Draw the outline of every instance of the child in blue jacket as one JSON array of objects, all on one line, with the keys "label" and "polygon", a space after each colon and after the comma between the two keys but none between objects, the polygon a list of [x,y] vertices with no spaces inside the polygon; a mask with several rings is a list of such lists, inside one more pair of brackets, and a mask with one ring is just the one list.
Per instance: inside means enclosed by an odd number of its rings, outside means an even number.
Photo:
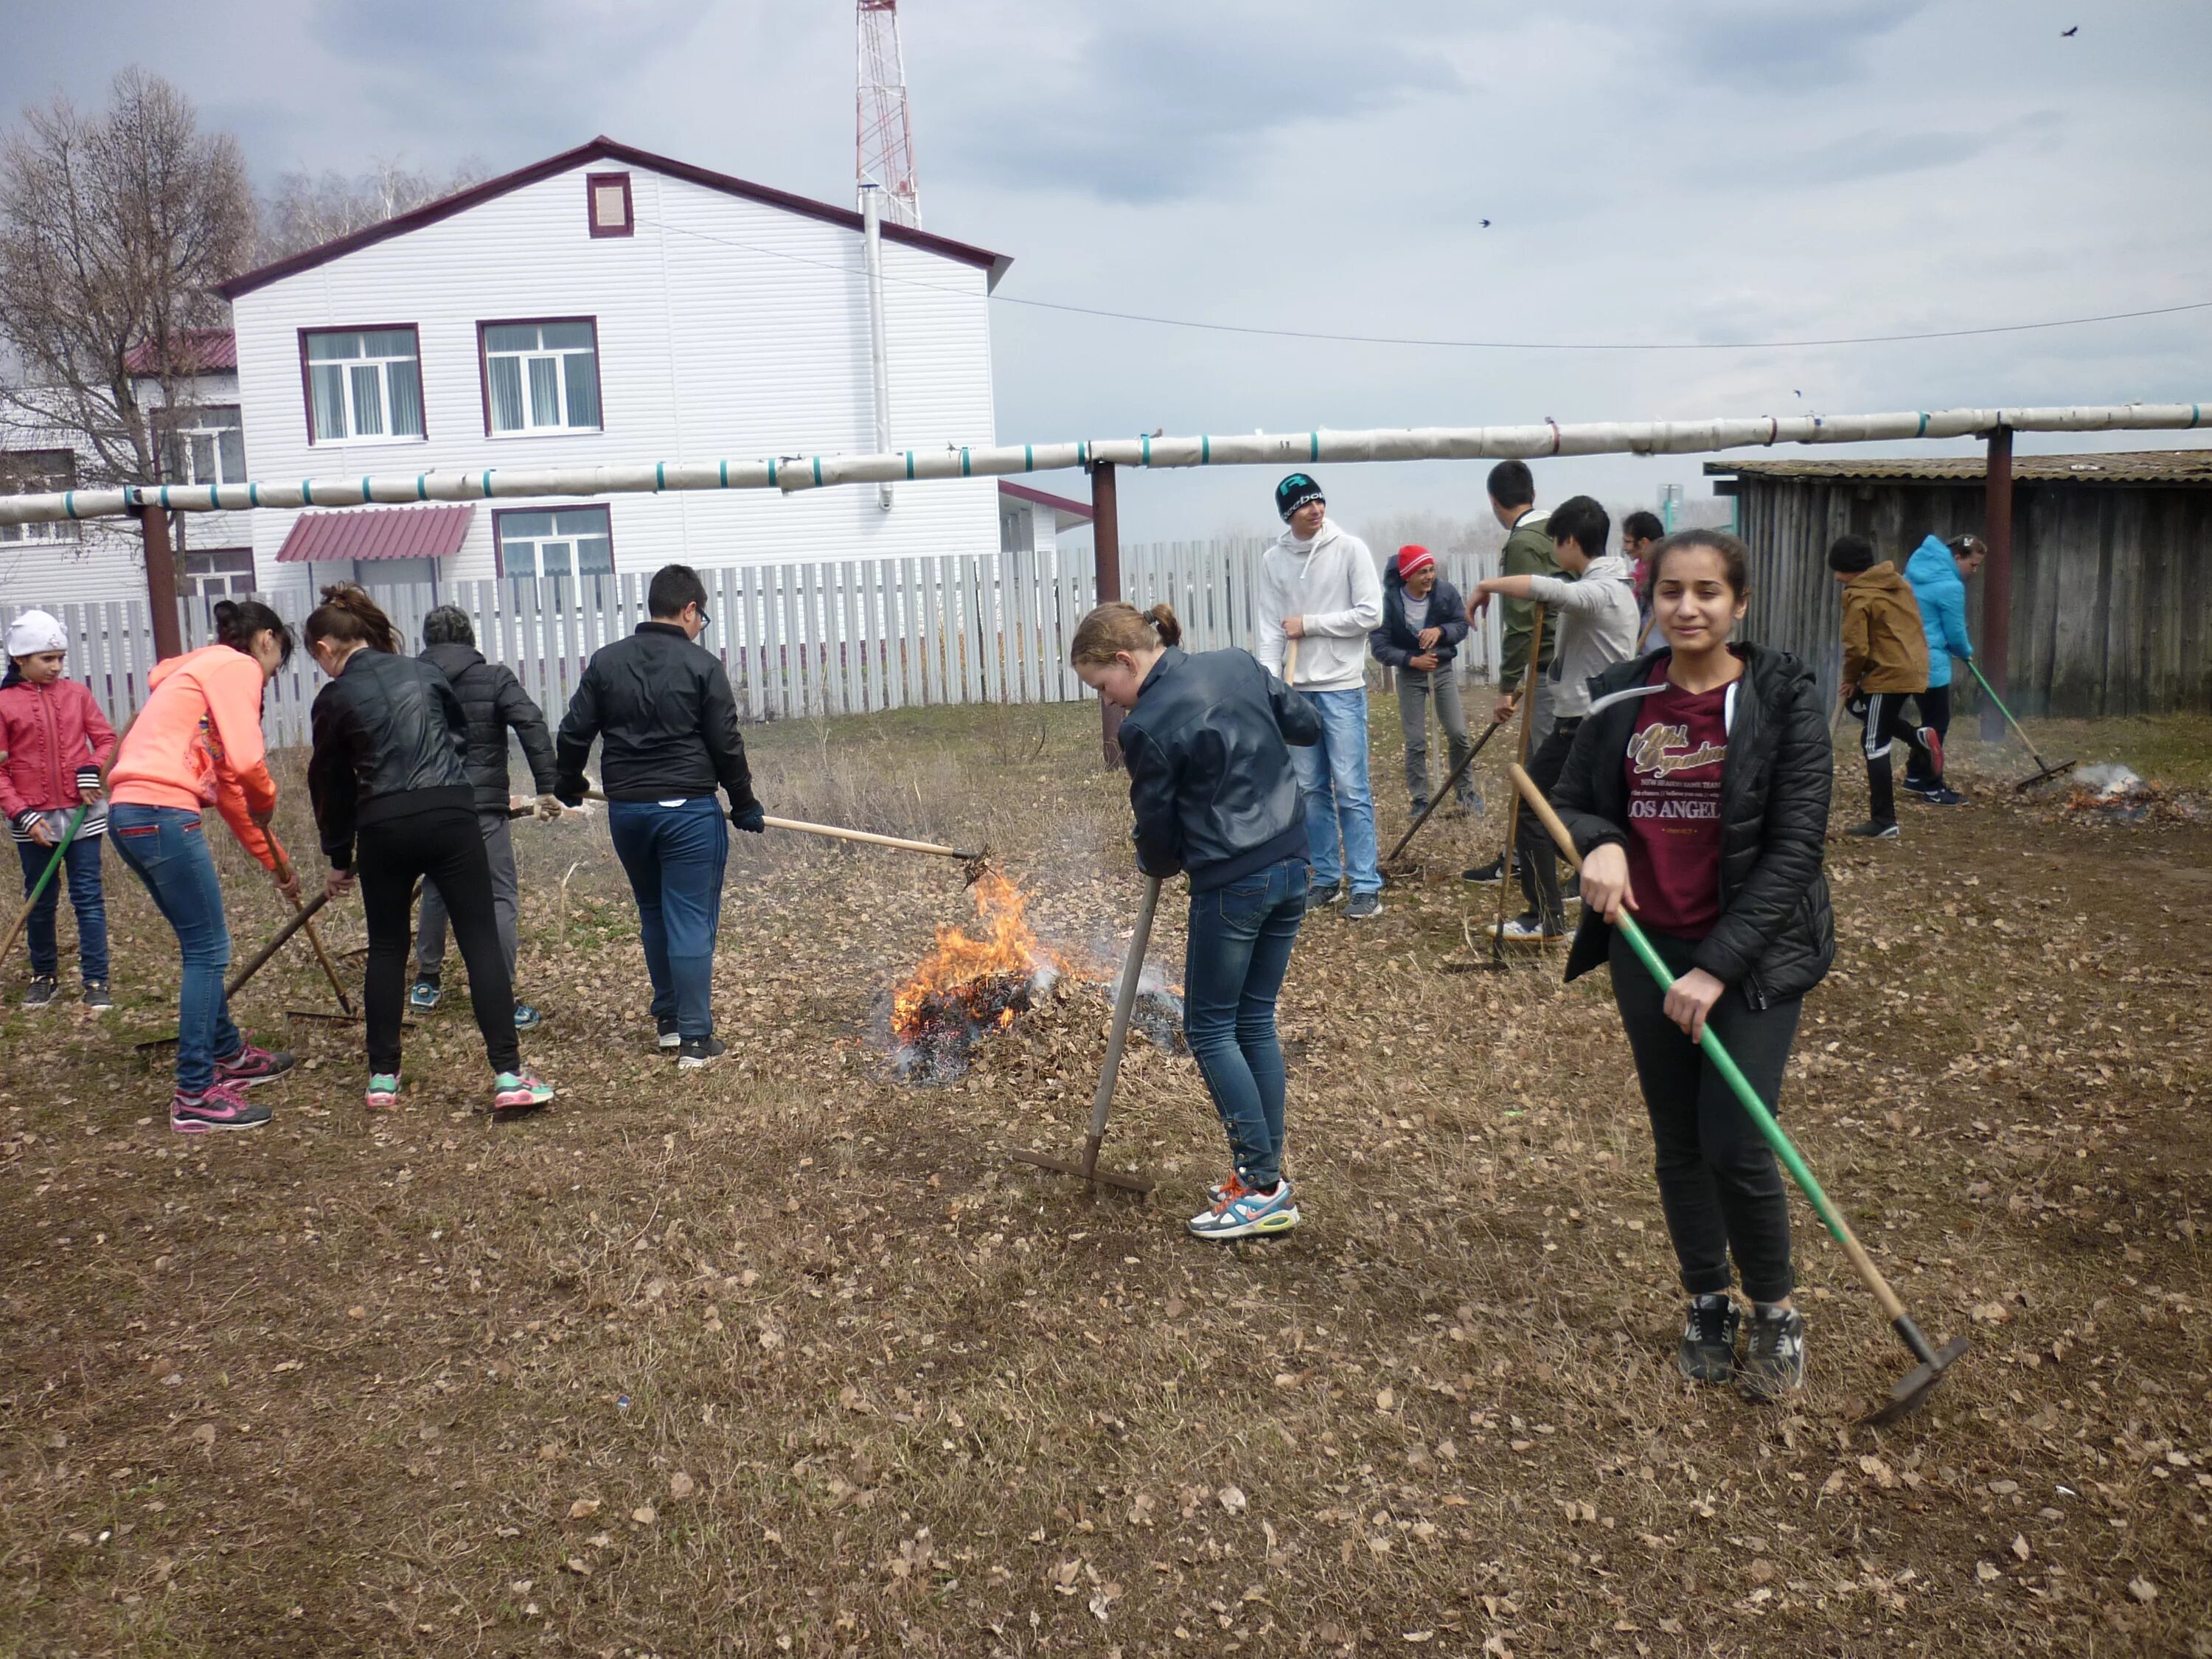
[{"label": "child in blue jacket", "polygon": [[[1988,551],[1978,537],[1964,534],[1946,543],[1930,533],[1907,562],[1905,574],[1917,600],[1928,646],[1929,687],[1918,698],[1923,723],[1936,731],[1939,739],[1948,735],[1952,656],[1970,661],[1974,654],[1966,621],[1966,582],[1979,570]],[[1964,799],[1939,780],[1929,776],[1917,751],[1909,763],[1901,787],[1935,805],[1955,805]]]}]

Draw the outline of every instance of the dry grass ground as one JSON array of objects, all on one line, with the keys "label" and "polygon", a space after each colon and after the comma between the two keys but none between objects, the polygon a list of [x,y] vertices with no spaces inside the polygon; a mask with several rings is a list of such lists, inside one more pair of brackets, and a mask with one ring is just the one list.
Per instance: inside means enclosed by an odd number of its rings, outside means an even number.
[{"label": "dry grass ground", "polygon": [[[1786,1409],[1689,1389],[1671,1363],[1678,1305],[1632,1076],[1604,983],[1450,971],[1491,902],[1455,878],[1495,830],[1432,825],[1429,880],[1394,887],[1380,926],[1310,921],[1284,999],[1304,1230],[1273,1244],[1208,1248],[1179,1227],[1224,1160],[1189,1060],[1147,1047],[1133,1055],[1109,1152],[1160,1176],[1152,1203],[1098,1196],[1003,1158],[1009,1146],[1074,1147],[1103,1040],[1103,996],[1078,987],[994,1045],[963,1083],[918,1091],[890,1082],[871,1032],[884,989],[967,905],[954,866],[740,836],[715,985],[731,1060],[685,1079],[653,1057],[633,916],[600,820],[523,827],[526,993],[551,1018],[526,1049],[563,1090],[551,1113],[490,1127],[474,1030],[453,1003],[411,1032],[400,1112],[365,1117],[353,1034],[294,1028],[306,1061],[261,1133],[188,1141],[160,1122],[164,1085],[130,1050],[169,1022],[173,948],[139,888],[110,860],[120,1007],[105,1020],[9,1010],[0,1034],[0,1655],[1380,1653],[2212,1653],[2212,1373],[2205,1252],[2211,830],[2186,822],[2100,828],[1999,793],[2024,764],[1963,744],[1970,807],[1908,811],[1901,844],[1832,844],[1840,969],[1811,1001],[1784,1117],[1931,1334],[1972,1333],[1975,1350],[1924,1416],[1887,1433],[1854,1425],[1908,1363],[1828,1241],[1798,1209],[1813,1379]],[[1032,890],[1042,933],[1105,959],[1133,901],[1120,784],[1096,767],[1093,710],[930,713],[753,733],[770,809],[994,845]],[[2201,784],[2212,729],[2180,720],[2070,731],[2051,746]],[[255,982],[240,1013],[266,1037],[328,997],[302,952]],[[240,948],[274,930],[280,901],[227,850]],[[1376,708],[1386,830],[1399,824],[1393,712]],[[1165,907],[1155,956],[1180,962],[1180,905]],[[295,847],[313,845],[296,788],[282,814]],[[332,922],[334,948],[359,945],[358,908]]]}]

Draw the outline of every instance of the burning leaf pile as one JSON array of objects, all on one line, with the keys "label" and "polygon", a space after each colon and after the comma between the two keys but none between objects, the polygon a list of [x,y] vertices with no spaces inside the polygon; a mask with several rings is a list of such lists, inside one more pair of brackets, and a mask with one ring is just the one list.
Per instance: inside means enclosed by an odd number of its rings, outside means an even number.
[{"label": "burning leaf pile", "polygon": [[1026,918],[1028,896],[1002,872],[987,871],[974,886],[979,930],[972,934],[947,925],[938,927],[934,946],[909,978],[892,991],[890,1024],[894,1064],[901,1078],[910,1082],[941,1082],[961,1074],[977,1041],[1006,1029],[1066,970],[1060,957],[1040,943]]}]

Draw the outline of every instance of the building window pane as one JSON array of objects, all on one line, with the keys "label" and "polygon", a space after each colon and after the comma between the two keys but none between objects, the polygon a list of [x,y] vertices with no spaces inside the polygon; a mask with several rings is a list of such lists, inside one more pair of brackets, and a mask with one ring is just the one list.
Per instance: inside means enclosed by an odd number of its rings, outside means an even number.
[{"label": "building window pane", "polygon": [[559,427],[565,424],[562,416],[557,358],[538,356],[528,359],[531,383],[532,425],[538,427]]},{"label": "building window pane", "polygon": [[312,369],[311,380],[313,391],[313,436],[317,442],[341,441],[348,437],[343,368],[333,366],[316,366]]},{"label": "building window pane", "polygon": [[568,424],[572,428],[596,428],[601,424],[595,353],[579,352],[568,354],[563,360],[566,385]]},{"label": "building window pane", "polygon": [[244,453],[242,426],[233,425],[224,428],[218,434],[218,448],[220,482],[228,483],[247,482]]},{"label": "building window pane", "polygon": [[353,417],[356,434],[363,436],[381,434],[384,430],[382,407],[382,375],[379,365],[356,366],[350,369]]},{"label": "building window pane", "polygon": [[485,325],[482,331],[489,429],[494,434],[593,430],[601,426],[594,322],[582,321]]},{"label": "building window pane", "polygon": [[549,510],[502,510],[494,514],[495,538],[500,574],[506,577],[561,577],[611,574],[613,571],[610,511],[605,506]]},{"label": "building window pane", "polygon": [[424,434],[419,356],[415,330],[410,328],[368,331],[318,331],[307,337],[314,441],[320,443],[363,437],[422,438]]},{"label": "building window pane", "polygon": [[521,378],[521,358],[510,356],[493,356],[489,362],[489,376],[492,410],[491,425],[495,433],[520,429],[525,425]]}]

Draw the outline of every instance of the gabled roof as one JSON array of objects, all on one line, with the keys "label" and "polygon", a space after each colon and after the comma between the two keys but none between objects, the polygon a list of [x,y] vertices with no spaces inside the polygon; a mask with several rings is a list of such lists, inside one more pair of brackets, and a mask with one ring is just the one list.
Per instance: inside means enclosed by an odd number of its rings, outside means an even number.
[{"label": "gabled roof", "polygon": [[[237,370],[236,337],[232,330],[222,328],[183,329],[170,340],[169,372],[182,375]],[[131,348],[125,354],[125,367],[134,376],[156,376],[161,373],[154,342],[146,341]]]},{"label": "gabled roof", "polygon": [[1093,522],[1093,508],[1087,503],[1028,486],[1014,483],[1002,479],[997,487],[1001,496],[1051,508],[1057,514],[1068,516],[1084,523]]},{"label": "gabled roof", "polygon": [[[859,231],[864,227],[858,210],[842,208],[650,153],[601,136],[584,144],[230,279],[217,290],[232,301],[272,283],[460,213],[508,192],[589,163],[605,161],[662,173],[731,195]],[[993,288],[1012,262],[1010,256],[887,222],[881,226],[883,237],[986,270]]]}]

